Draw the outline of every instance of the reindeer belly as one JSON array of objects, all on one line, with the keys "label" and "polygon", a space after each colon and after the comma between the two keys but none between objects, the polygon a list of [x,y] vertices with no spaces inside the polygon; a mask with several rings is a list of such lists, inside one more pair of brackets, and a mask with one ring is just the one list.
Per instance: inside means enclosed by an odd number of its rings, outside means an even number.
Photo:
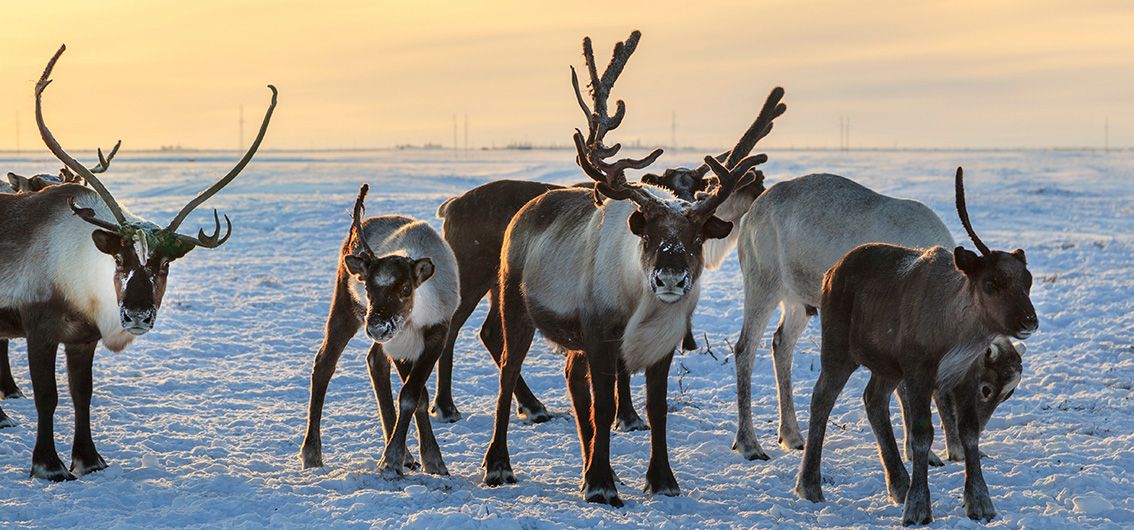
[{"label": "reindeer belly", "polygon": [[563,317],[532,302],[529,306],[529,313],[533,322],[545,339],[567,350],[583,350],[583,342],[580,323],[577,317]]}]

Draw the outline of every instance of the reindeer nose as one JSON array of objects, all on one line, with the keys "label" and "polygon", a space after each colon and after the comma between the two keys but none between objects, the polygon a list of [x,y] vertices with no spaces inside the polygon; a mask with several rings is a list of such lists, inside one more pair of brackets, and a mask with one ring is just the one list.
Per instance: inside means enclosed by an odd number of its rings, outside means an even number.
[{"label": "reindeer nose", "polygon": [[156,319],[156,309],[132,309],[122,308],[120,312],[120,318],[122,327],[127,331],[135,335],[141,335],[152,329]]},{"label": "reindeer nose", "polygon": [[1023,318],[1021,323],[1024,329],[1033,330],[1038,329],[1038,318],[1035,313],[1031,313]]},{"label": "reindeer nose", "polygon": [[691,286],[691,279],[688,271],[681,270],[663,269],[655,272],[653,276],[653,280],[655,291],[685,291]]},{"label": "reindeer nose", "polygon": [[395,326],[390,322],[381,322],[367,325],[367,334],[372,340],[380,342],[391,338],[395,331]]}]

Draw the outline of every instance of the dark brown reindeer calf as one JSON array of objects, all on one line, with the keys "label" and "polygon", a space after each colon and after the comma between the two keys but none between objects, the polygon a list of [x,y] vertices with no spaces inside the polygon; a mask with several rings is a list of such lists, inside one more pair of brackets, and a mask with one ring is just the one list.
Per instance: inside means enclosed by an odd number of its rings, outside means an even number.
[{"label": "dark brown reindeer calf", "polygon": [[[933,520],[927,479],[928,456],[933,437],[930,406],[934,391],[954,388],[995,339],[1005,336],[1027,339],[1039,326],[1029,293],[1032,281],[1023,250],[1008,252],[989,250],[972,229],[965,206],[962,169],[956,175],[956,198],[959,217],[981,256],[958,246],[952,253],[939,246],[924,251],[886,244],[864,244],[848,252],[825,276],[821,301],[822,328],[821,371],[812,396],[808,438],[795,489],[798,496],[813,502],[822,502],[820,463],[827,419],[836,400],[849,377],[860,365],[873,372],[862,398],[879,447],[891,501],[904,504],[903,524],[927,524]],[[965,457],[964,505],[969,518],[988,521],[996,515],[981,469],[977,393],[956,392],[958,433]],[[904,383],[908,397],[912,450],[912,478],[906,471],[898,452],[889,413],[890,395],[899,383]]]}]

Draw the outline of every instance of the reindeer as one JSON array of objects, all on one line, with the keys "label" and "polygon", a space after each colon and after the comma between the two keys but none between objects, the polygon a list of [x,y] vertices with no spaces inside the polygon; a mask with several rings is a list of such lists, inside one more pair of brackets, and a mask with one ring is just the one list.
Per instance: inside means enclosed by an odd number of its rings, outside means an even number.
[{"label": "reindeer", "polygon": [[[842,257],[824,277],[821,301],[822,321],[821,371],[812,396],[808,438],[795,489],[797,496],[815,502],[822,502],[820,462],[825,431],[830,411],[850,375],[862,364],[873,373],[862,398],[878,443],[891,501],[904,504],[903,524],[928,524],[932,519],[927,477],[928,455],[933,436],[929,405],[934,391],[951,389],[963,380],[970,367],[1000,335],[1026,339],[1038,329],[1038,319],[1029,296],[1032,279],[1023,250],[991,251],[973,231],[965,205],[962,168],[958,168],[955,179],[957,212],[965,229],[981,256],[958,245],[952,253],[940,246],[924,250],[882,243],[860,245]],[[969,518],[988,521],[996,515],[982,472],[978,445],[980,425],[973,394],[957,393],[958,434],[965,456],[964,506]],[[912,480],[900,459],[889,415],[890,394],[903,382],[907,391],[913,451]]]},{"label": "reindeer", "polygon": [[[366,332],[373,342],[367,356],[367,364],[385,433],[386,448],[379,466],[383,475],[389,477],[403,475],[403,466],[416,467],[405,448],[410,418],[416,419],[422,468],[429,474],[448,475],[425,408],[428,401],[426,382],[441,353],[459,294],[457,262],[448,245],[427,223],[403,216],[389,215],[362,220],[365,197],[369,188],[365,183],[361,188],[353,210],[352,227],[340,250],[335,290],[326,326],[325,338],[314,359],[312,372],[307,431],[300,452],[303,468],[322,467],[321,426],[322,408],[327,388],[343,349],[364,323]],[[403,381],[396,412],[391,397],[389,356]]]},{"label": "reindeer", "polygon": [[[459,421],[461,414],[453,402],[451,385],[454,347],[461,328],[484,296],[491,291],[489,310],[478,335],[497,366],[503,350],[501,322],[495,294],[498,281],[500,252],[509,220],[529,201],[550,190],[565,188],[559,185],[527,181],[501,180],[484,184],[446,201],[438,209],[437,216],[443,220],[443,235],[456,256],[460,271],[461,300],[454,315],[444,349],[438,364],[437,390],[430,412],[432,416],[446,422]],[[630,391],[630,374],[620,365],[616,379],[618,403],[615,430],[631,431],[647,429],[645,423],[634,409]],[[519,417],[539,424],[553,417],[520,376],[516,387],[517,413]],[[688,178],[666,178],[650,174],[642,179],[666,187],[685,200],[692,200],[698,181]],[[683,349],[696,349],[696,343],[690,332],[683,341]],[[593,182],[575,184],[571,187],[593,187]]]},{"label": "reindeer", "polygon": [[[66,47],[61,47],[49,62],[35,88],[37,122],[42,139],[53,155],[86,181],[90,188],[72,184],[53,186],[34,193],[0,195],[0,338],[26,337],[28,355],[38,421],[37,439],[32,457],[31,476],[56,481],[67,480],[108,467],[93,445],[90,424],[93,355],[99,340],[109,351],[120,351],[153,327],[165,292],[169,264],[197,247],[217,248],[231,236],[231,223],[226,215],[227,230],[222,238],[219,217],[214,209],[215,232],[192,237],[176,233],[179,226],[192,211],[234,179],[252,159],[264,136],[276,103],[276,89],[270,86],[273,98],[254,143],[230,173],[185,205],[164,229],[129,212],[119,204],[95,175],[65,152],[44,122],[41,96],[50,82],[51,71]],[[54,376],[58,344],[64,344],[76,425],[70,470],[64,467],[57,453],[53,436],[53,415],[59,399]]]},{"label": "reindeer", "polygon": [[[846,252],[862,243],[883,242],[915,248],[954,247],[954,241],[947,227],[932,210],[920,202],[881,195],[845,177],[828,174],[813,174],[774,184],[755,201],[735,232],[739,232],[738,255],[745,282],[744,321],[736,346],[736,364],[738,426],[733,448],[748,460],[768,459],[753,430],[751,407],[751,375],[755,348],[775,307],[780,306],[780,319],[771,344],[779,406],[778,442],[784,449],[803,449],[803,440],[798,427],[792,394],[791,370],[794,346],[819,306],[822,275]],[[1013,388],[997,388],[997,394],[1010,392],[1018,382],[1019,366],[1003,362],[973,365],[973,381],[991,377]],[[945,432],[955,439],[951,396],[939,394],[937,401]],[[956,391],[974,393],[980,391],[975,384],[958,387]],[[929,461],[937,467],[944,463],[932,452]],[[960,458],[959,452],[949,451],[949,458]]]},{"label": "reindeer", "polygon": [[[29,178],[11,172],[7,174],[9,184],[0,183],[0,193],[31,193],[39,191],[46,187],[68,183],[84,184],[83,180],[64,166],[57,175],[39,174]],[[9,344],[8,339],[0,339],[0,400],[7,399],[16,399],[24,397],[15,382],[11,370],[8,352]],[[93,173],[101,173],[106,171],[121,145],[119,140],[108,156],[104,156],[102,150],[98,149],[99,164],[88,170]],[[8,419],[0,410],[0,428],[16,425],[14,420]]]},{"label": "reindeer", "polygon": [[604,146],[605,134],[619,125],[625,113],[625,103],[618,101],[614,115],[609,115],[606,98],[641,37],[635,30],[626,41],[616,44],[610,64],[599,77],[589,37],[582,42],[591,82],[594,113],[584,102],[573,67],[572,80],[578,101],[588,119],[589,137],[576,130],[574,138],[579,166],[596,182],[592,192],[580,189],[551,190],[528,203],[511,219],[502,249],[499,292],[504,344],[493,437],[484,460],[484,482],[490,486],[516,482],[507,450],[507,432],[512,394],[535,330],[567,353],[565,376],[576,417],[584,464],[582,491],[584,500],[621,506],[609,460],[610,429],[614,415],[614,376],[619,359],[632,372],[645,369],[647,389],[646,407],[651,433],[651,453],[645,489],[650,494],[677,495],[681,492],[670,467],[666,443],[667,379],[673,352],[688,330],[688,322],[699,295],[704,240],[726,238],[732,225],[712,215],[734,190],[757,179],[758,172],[747,171],[767,159],[764,154],[722,163],[710,156],[705,159],[717,177],[715,185],[692,202],[681,200],[668,190],[647,184],[627,182],[624,171],[648,167],[663,153],[660,148],[641,159],[626,158],[612,163],[605,161],[617,153],[621,145]]},{"label": "reindeer", "polygon": [[[480,330],[480,339],[498,366],[503,349],[497,290],[501,248],[508,223],[526,203],[548,191],[563,188],[557,185],[527,181],[503,180],[488,183],[448,200],[439,207],[436,215],[443,220],[443,234],[453,250],[460,266],[461,302],[457,309],[438,367],[437,391],[431,411],[432,416],[447,422],[459,421],[461,415],[453,402],[451,382],[454,346],[461,328],[485,294],[491,291],[489,311]],[[704,191],[709,164],[702,164],[696,168],[669,168],[660,174],[648,173],[642,177],[641,182],[667,188],[682,200],[693,201],[697,192]],[[768,99],[757,118],[737,143],[736,160],[748,155],[758,141],[770,132],[772,120],[785,112],[782,89],[776,89]],[[614,429],[625,431],[643,430],[647,428],[633,407],[630,390],[630,375],[620,363],[616,379],[618,404]],[[764,188],[755,178],[753,184],[739,187],[718,207],[715,215],[728,222],[737,223]],[[517,415],[538,424],[552,417],[520,376],[516,383]],[[726,238],[709,240],[704,243],[705,268],[717,269],[737,240],[734,230]],[[682,350],[696,350],[697,344],[690,329],[682,341]],[[721,162],[734,154],[732,150],[715,156]],[[578,188],[594,188],[592,181],[572,185]]]}]

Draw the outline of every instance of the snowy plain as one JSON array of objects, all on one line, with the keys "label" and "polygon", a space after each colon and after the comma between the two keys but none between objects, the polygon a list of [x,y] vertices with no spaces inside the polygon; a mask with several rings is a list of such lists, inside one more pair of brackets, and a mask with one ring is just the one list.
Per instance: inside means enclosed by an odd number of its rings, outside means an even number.
[{"label": "snowy plain", "polygon": [[[488,181],[507,178],[569,183],[581,179],[569,151],[491,151],[462,154],[440,151],[288,152],[262,152],[244,174],[209,203],[234,219],[234,236],[220,250],[197,250],[171,266],[169,289],[156,328],[120,355],[101,349],[95,358],[94,438],[110,469],[59,485],[28,478],[36,414],[31,399],[0,401],[19,426],[0,430],[0,527],[88,527],[603,528],[894,527],[902,513],[886,499],[883,473],[859,396],[868,376],[862,369],[851,380],[832,414],[823,467],[827,503],[810,504],[791,493],[801,453],[776,446],[776,406],[768,330],[757,352],[753,386],[755,429],[772,460],[751,463],[730,450],[736,422],[734,369],[728,346],[739,333],[743,289],[734,250],[719,271],[708,271],[693,326],[703,349],[676,357],[670,379],[669,451],[682,496],[650,498],[641,493],[648,456],[648,432],[615,433],[611,457],[626,508],[584,504],[577,493],[582,462],[562,376],[563,360],[538,338],[525,364],[525,377],[558,418],[539,426],[512,421],[510,449],[519,484],[490,489],[480,484],[480,462],[490,437],[497,373],[475,335],[485,308],[472,315],[457,344],[454,391],[463,421],[434,425],[451,477],[434,477],[415,472],[387,481],[374,470],[384,444],[364,361],[366,342],[361,335],[351,343],[329,388],[323,426],[325,468],[301,471],[297,453],[304,431],[310,367],[329,306],[337,249],[349,226],[349,209],[361,181],[371,183],[368,214],[401,213],[441,226],[434,213],[441,201]],[[970,151],[898,152],[771,151],[765,171],[769,184],[815,171],[842,174],[883,193],[922,200],[941,216],[959,242],[966,239],[953,211],[953,171],[964,165],[974,226],[994,249],[1026,248],[1035,283],[1032,294],[1041,322],[1040,331],[1028,341],[1022,384],[991,421],[982,441],[984,469],[999,515],[987,528],[1131,527],[1134,519],[1134,152]],[[188,198],[228,170],[235,153],[131,153],[127,144],[104,180],[117,197],[139,215],[164,223]],[[975,528],[961,506],[963,466],[950,463],[929,472],[936,528]],[[795,354],[795,398],[803,427],[818,371],[818,322],[813,318]],[[41,154],[0,154],[0,169],[21,173],[52,172],[60,165]],[[74,414],[63,383],[55,436],[61,456],[68,461]],[[23,341],[14,340],[12,360],[20,387],[31,396]],[[655,166],[693,164],[703,153],[669,152]],[[634,377],[635,402],[643,414],[643,378]],[[206,222],[203,208],[185,226]],[[933,449],[944,450],[939,430]]]}]

